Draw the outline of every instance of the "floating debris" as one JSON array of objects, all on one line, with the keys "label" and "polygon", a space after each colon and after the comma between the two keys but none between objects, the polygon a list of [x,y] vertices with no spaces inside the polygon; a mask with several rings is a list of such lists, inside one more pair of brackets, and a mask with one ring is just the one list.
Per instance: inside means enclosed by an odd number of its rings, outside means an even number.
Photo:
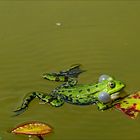
[{"label": "floating debris", "polygon": [[40,140],[44,140],[43,139],[42,135],[43,136],[51,132],[52,132],[52,126],[51,128],[48,124],[36,121],[31,121],[33,122],[30,122],[18,125],[17,127],[11,130],[11,133],[18,134],[24,134],[30,136],[37,136]]}]

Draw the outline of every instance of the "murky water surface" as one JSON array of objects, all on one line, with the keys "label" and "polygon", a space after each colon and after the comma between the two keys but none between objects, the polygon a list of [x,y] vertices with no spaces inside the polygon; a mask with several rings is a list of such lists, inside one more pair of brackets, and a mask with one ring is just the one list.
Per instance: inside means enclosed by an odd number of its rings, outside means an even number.
[{"label": "murky water surface", "polygon": [[140,116],[135,120],[131,120],[121,113],[119,111],[111,110],[103,112],[99,112],[95,106],[77,106],[66,104],[59,108],[54,108],[48,105],[39,104],[37,99],[32,102],[28,110],[22,115],[15,117],[10,117],[13,115],[13,111],[20,105],[24,96],[31,91],[40,91],[48,93],[60,83],[50,82],[42,79],[41,75],[45,72],[49,72],[61,70],[68,68],[71,64],[82,63],[87,72],[82,74],[79,78],[79,83],[89,83],[97,81],[100,74],[106,73],[112,75],[118,79],[122,80],[126,85],[125,91],[129,92],[133,92],[140,89],[139,80],[140,82],[140,38],[140,1],[119,1],[46,1],[0,1],[0,96],[1,94],[0,103],[1,110],[0,121],[0,135],[3,140],[24,140],[29,138],[24,136],[13,135],[7,132],[10,129],[20,123],[32,120],[36,120],[46,122],[50,124],[54,127],[54,132],[45,139],[52,140],[122,140],[138,140],[140,131]]}]

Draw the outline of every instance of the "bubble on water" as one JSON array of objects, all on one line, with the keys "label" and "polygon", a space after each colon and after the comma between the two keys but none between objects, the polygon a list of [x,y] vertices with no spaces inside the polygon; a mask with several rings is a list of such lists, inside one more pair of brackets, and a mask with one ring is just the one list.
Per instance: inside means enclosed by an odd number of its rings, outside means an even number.
[{"label": "bubble on water", "polygon": [[61,26],[63,24],[61,22],[57,22],[56,25],[57,26]]},{"label": "bubble on water", "polygon": [[28,135],[29,140],[34,140],[32,136],[30,135]]}]

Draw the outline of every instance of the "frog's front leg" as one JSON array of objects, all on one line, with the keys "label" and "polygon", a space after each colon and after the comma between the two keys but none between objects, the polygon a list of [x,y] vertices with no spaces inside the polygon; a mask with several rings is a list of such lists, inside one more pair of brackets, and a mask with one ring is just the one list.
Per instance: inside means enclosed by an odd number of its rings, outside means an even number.
[{"label": "frog's front leg", "polygon": [[56,107],[62,106],[64,103],[64,101],[62,97],[57,95],[57,96],[50,94],[46,94],[39,92],[33,92],[29,94],[24,98],[24,99],[21,106],[15,111],[13,111],[17,114],[15,115],[19,115],[25,111],[28,107],[31,101],[35,98],[37,98],[46,103],[48,103],[53,106]]},{"label": "frog's front leg", "polygon": [[107,110],[113,107],[114,107],[115,103],[112,102],[108,103],[105,104],[98,101],[97,103],[96,101],[97,107],[98,105],[98,110],[103,111],[103,110]]}]

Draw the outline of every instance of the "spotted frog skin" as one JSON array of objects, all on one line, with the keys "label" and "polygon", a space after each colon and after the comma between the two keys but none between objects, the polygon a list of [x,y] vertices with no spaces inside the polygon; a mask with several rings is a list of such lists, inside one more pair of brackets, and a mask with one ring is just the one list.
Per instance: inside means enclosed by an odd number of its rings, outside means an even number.
[{"label": "spotted frog skin", "polygon": [[[50,93],[48,94],[40,92],[33,92],[29,93],[23,101],[22,105],[15,111],[17,115],[18,115],[25,111],[28,107],[30,102],[35,98],[37,98],[44,102],[49,104],[55,107],[59,107],[63,105],[66,102],[71,104],[80,105],[88,105],[95,104],[97,105],[99,110],[104,110],[109,108],[113,105],[116,100],[120,98],[119,91],[123,89],[125,85],[120,81],[108,76],[106,79],[100,80],[100,82],[92,84],[77,84],[77,79],[80,73],[82,73],[86,70],[81,70],[80,65],[73,65],[68,70],[57,72],[59,73],[47,73],[43,74],[43,78],[48,80],[60,82],[64,82],[64,83],[57,87]],[[108,96],[104,98],[104,93]]]}]

